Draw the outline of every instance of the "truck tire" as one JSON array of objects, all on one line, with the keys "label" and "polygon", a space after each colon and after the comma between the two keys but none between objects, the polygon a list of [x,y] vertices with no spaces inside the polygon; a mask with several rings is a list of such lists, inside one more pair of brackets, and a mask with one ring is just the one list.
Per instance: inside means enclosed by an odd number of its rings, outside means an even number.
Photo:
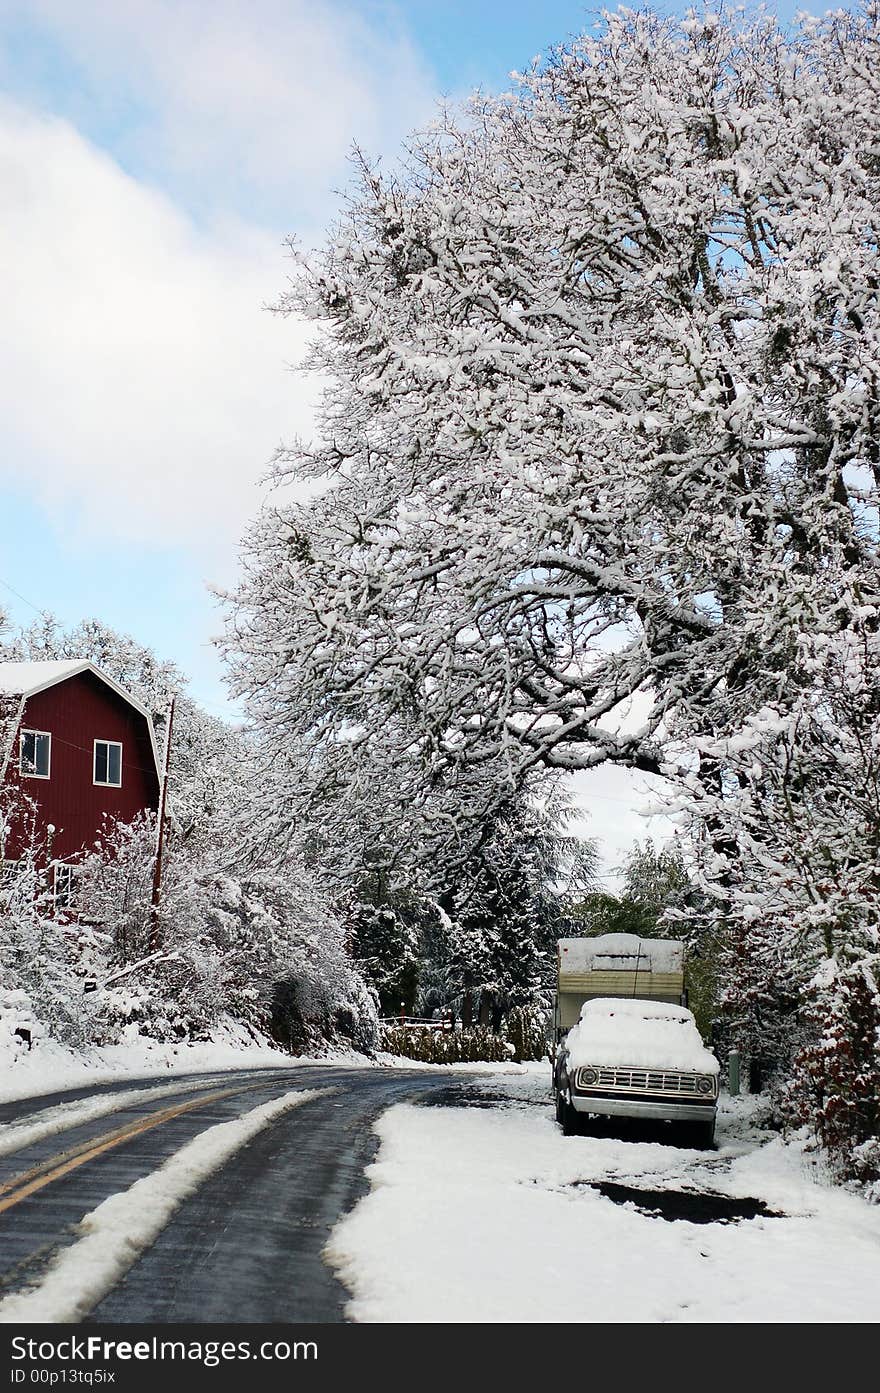
[{"label": "truck tire", "polygon": [[579,1131],[579,1115],[563,1093],[558,1093],[557,1098],[557,1117],[561,1125],[564,1136],[570,1136],[577,1135]]}]

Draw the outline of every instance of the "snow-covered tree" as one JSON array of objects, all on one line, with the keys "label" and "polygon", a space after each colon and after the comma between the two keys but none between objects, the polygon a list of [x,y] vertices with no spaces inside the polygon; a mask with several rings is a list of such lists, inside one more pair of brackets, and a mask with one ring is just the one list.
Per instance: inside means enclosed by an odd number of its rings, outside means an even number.
[{"label": "snow-covered tree", "polygon": [[[0,790],[0,852],[10,827],[14,824],[20,855],[15,863],[0,866],[0,1037],[4,1036],[17,1024],[25,1025],[36,1035],[44,1031],[67,1043],[78,1047],[93,1039],[91,1002],[84,996],[83,983],[95,959],[96,943],[91,927],[77,924],[56,909],[51,879],[46,870],[34,804],[17,790]],[[7,1041],[0,1038],[0,1053]]]},{"label": "snow-covered tree", "polygon": [[556,939],[566,931],[569,902],[566,893],[573,860],[578,860],[577,879],[583,885],[595,850],[586,842],[586,854],[578,855],[578,840],[565,829],[570,808],[558,799],[539,800],[525,792],[508,798],[484,824],[482,839],[439,897],[440,923],[434,937],[436,965],[442,970],[446,991],[439,991],[435,973],[431,1004],[452,1004],[467,1022],[477,1018],[497,1031],[508,1012],[524,1008],[545,1009],[549,1006],[554,972]]},{"label": "snow-covered tree", "polygon": [[[512,96],[477,100],[411,142],[405,172],[384,176],[364,164],[345,215],[321,256],[297,258],[298,273],[280,308],[320,322],[312,363],[329,377],[318,446],[282,452],[277,475],[324,481],[311,503],[272,507],[255,525],[232,634],[237,688],[266,727],[326,751],[347,731],[393,730],[401,710],[428,766],[503,758],[515,777],[536,764],[582,769],[611,758],[656,772],[673,722],[710,728],[777,689],[805,575],[815,573],[831,540],[873,587],[874,547],[863,526],[864,486],[851,471],[876,459],[879,405],[876,370],[877,16],[868,10],[805,22],[790,39],[766,16],[734,23],[709,13],[680,21],[623,11],[525,76]],[[622,719],[637,696],[642,715]]]},{"label": "snow-covered tree", "polygon": [[623,882],[620,895],[595,890],[573,906],[573,918],[590,934],[617,932],[641,934],[649,937],[658,933],[676,934],[676,923],[661,925],[662,918],[669,910],[684,910],[695,894],[685,863],[682,849],[676,842],[656,847],[649,838],[645,843],[635,843],[620,870]]},{"label": "snow-covered tree", "polygon": [[127,824],[109,818],[93,847],[89,849],[79,863],[76,890],[76,905],[79,918],[100,927],[107,937],[109,965],[116,969],[127,969],[150,954],[153,948],[152,896],[156,850],[156,826],[153,814],[144,813]]},{"label": "snow-covered tree", "polygon": [[[797,1116],[814,1122],[841,1167],[868,1176],[867,1144],[880,1126],[880,870],[880,642],[876,607],[859,604],[845,569],[827,577],[848,622],[832,626],[819,614],[798,633],[784,692],[727,733],[691,743],[721,771],[721,790],[705,789],[696,772],[681,771],[679,804],[689,821],[705,894],[720,928],[720,973],[730,1020],[738,1043],[749,1053],[770,1058],[791,1078],[791,1096]],[[873,1152],[874,1180],[880,1179],[880,1156]]]},{"label": "snow-covered tree", "polygon": [[348,927],[350,951],[378,996],[383,1015],[393,1015],[401,1009],[407,1014],[413,1014],[426,959],[423,949],[425,934],[426,906],[399,892],[384,897],[380,889],[372,892],[367,884],[362,883],[359,891],[351,894],[344,919]]},{"label": "snow-covered tree", "polygon": [[[510,95],[478,98],[410,141],[402,172],[385,174],[363,160],[345,212],[319,255],[302,256],[279,308],[317,321],[312,365],[328,378],[318,444],[284,450],[276,460],[280,497],[253,525],[228,639],[234,681],[268,747],[288,748],[331,787],[353,742],[370,746],[374,778],[390,786],[401,767],[426,789],[468,768],[501,770],[470,810],[479,823],[538,767],[567,770],[616,761],[683,781],[706,892],[714,892],[728,947],[733,1009],[769,994],[803,1003],[816,951],[789,953],[791,935],[822,940],[828,961],[855,954],[864,983],[872,961],[874,836],[870,798],[838,789],[829,803],[818,753],[829,731],[824,677],[801,657],[810,646],[845,656],[877,633],[880,448],[880,312],[877,208],[880,203],[880,23],[876,4],[783,28],[771,16],[690,12],[683,20],[621,10],[526,74]],[[743,749],[768,710],[791,733],[784,746],[811,792],[799,798]],[[786,876],[761,880],[765,859],[791,868],[798,927],[777,914]],[[865,732],[851,722],[843,744],[871,785]],[[321,481],[306,503],[284,501],[286,480]],[[867,663],[860,702],[877,719],[875,673]],[[783,754],[771,737],[766,767]]]}]

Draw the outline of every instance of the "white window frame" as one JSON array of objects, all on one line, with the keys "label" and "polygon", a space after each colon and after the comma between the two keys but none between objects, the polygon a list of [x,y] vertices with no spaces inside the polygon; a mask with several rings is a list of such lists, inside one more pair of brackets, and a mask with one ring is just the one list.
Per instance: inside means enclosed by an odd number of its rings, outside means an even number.
[{"label": "white window frame", "polygon": [[[64,912],[74,910],[78,883],[81,878],[81,869],[71,863],[59,862],[53,862],[53,883],[52,887],[53,901],[56,912],[60,910]],[[59,903],[59,873],[66,873],[66,899],[63,903]]]},{"label": "white window frame", "polygon": [[[20,777],[47,780],[51,779],[52,739],[51,732],[37,730],[30,728],[22,728],[20,732],[19,747],[19,771]],[[43,774],[26,770],[23,766],[23,742],[26,735],[40,736],[48,740],[48,750],[47,773]]]},{"label": "white window frame", "polygon": [[[93,743],[93,785],[98,787],[121,788],[123,781],[123,742],[96,738]],[[119,779],[118,783],[107,780],[99,781],[96,776],[96,761],[98,744],[106,745],[108,749],[107,762],[107,771],[109,776],[110,768],[109,747],[114,746],[119,749]]]}]

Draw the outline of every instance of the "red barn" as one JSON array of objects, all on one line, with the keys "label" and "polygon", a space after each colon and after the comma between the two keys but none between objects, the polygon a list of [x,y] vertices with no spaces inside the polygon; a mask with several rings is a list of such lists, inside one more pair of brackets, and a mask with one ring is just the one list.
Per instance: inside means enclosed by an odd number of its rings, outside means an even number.
[{"label": "red barn", "polygon": [[[58,866],[76,861],[82,851],[92,845],[102,829],[105,814],[128,822],[141,810],[158,808],[160,777],[155,737],[149,712],[124,689],[88,661],[0,662],[0,787],[21,789],[36,805],[38,841],[41,859],[56,866],[56,885],[65,879]],[[14,863],[21,856],[24,829],[13,824],[0,851],[1,860]]]}]

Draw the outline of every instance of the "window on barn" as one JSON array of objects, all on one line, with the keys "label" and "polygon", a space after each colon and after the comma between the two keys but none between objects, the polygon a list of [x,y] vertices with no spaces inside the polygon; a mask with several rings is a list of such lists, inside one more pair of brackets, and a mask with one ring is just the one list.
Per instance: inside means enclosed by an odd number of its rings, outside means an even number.
[{"label": "window on barn", "polygon": [[79,869],[73,866],[57,862],[54,866],[54,905],[56,911],[69,909],[75,904],[78,881],[81,873]]},{"label": "window on barn", "polygon": [[50,775],[51,751],[51,737],[50,733],[22,729],[20,745],[20,772],[22,776],[48,779]]},{"label": "window on barn", "polygon": [[122,782],[122,743],[101,740],[94,740],[94,784],[121,788]]}]

